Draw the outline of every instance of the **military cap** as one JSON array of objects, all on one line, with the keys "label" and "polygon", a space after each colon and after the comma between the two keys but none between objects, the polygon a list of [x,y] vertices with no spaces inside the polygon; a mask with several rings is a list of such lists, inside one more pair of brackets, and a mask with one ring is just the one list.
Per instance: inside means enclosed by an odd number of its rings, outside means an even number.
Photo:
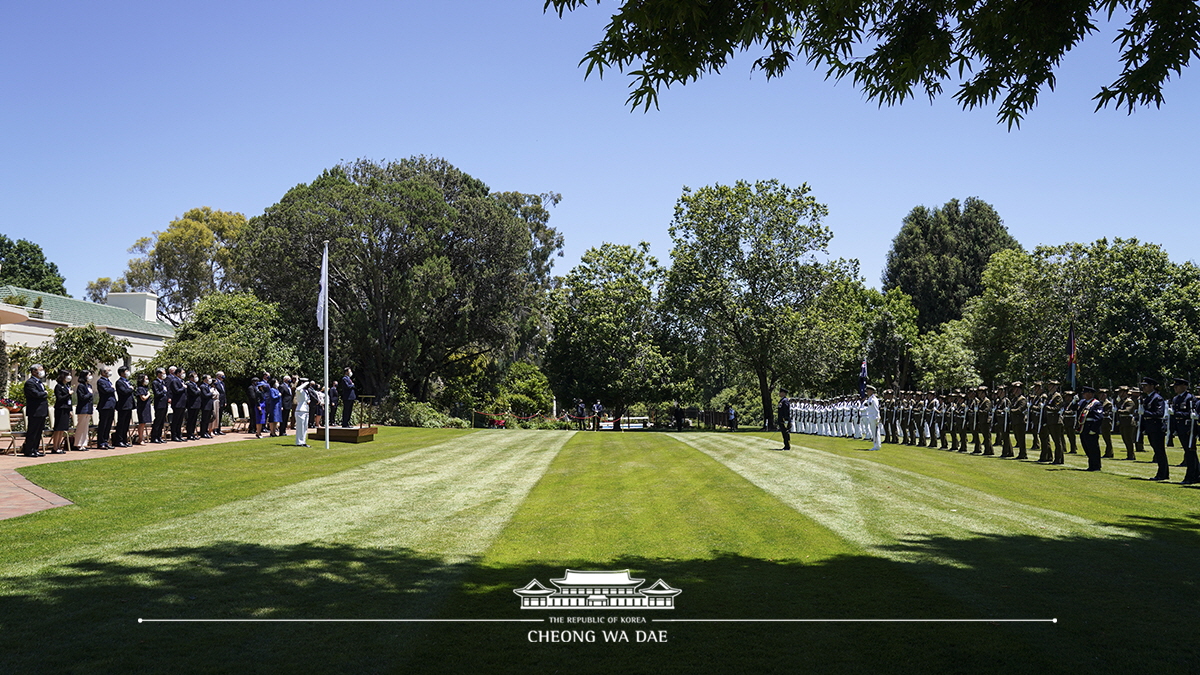
[{"label": "military cap", "polygon": [[1085,385],[1080,388],[1080,393],[1094,393],[1096,392],[1095,388]]},{"label": "military cap", "polygon": [[1048,385],[1059,386],[1060,382],[1056,380],[1051,380],[1046,383]]},{"label": "military cap", "polygon": [[1100,393],[1108,394],[1109,393],[1109,389],[1105,388],[1101,388],[1097,391]]},{"label": "military cap", "polygon": [[1131,389],[1132,388],[1128,385],[1122,385],[1118,387],[1117,388],[1118,391],[1127,391]]},{"label": "military cap", "polygon": [[1013,388],[1023,388],[1023,383],[1020,381],[1014,381],[1010,383],[1010,387]]},{"label": "military cap", "polygon": [[1190,383],[1188,380],[1181,378],[1174,378],[1173,385],[1180,385],[1186,387],[1190,387]]},{"label": "military cap", "polygon": [[866,385],[865,386],[865,390],[876,391],[876,387],[874,385],[868,384]]},{"label": "military cap", "polygon": [[1035,386],[1043,386],[1044,383],[1041,381],[1034,381],[1033,384]]},{"label": "military cap", "polygon": [[988,391],[989,388],[985,385],[981,385],[977,387],[978,392],[979,391]]},{"label": "military cap", "polygon": [[1145,377],[1144,376],[1138,386],[1143,385],[1158,386],[1160,382],[1148,376]]}]

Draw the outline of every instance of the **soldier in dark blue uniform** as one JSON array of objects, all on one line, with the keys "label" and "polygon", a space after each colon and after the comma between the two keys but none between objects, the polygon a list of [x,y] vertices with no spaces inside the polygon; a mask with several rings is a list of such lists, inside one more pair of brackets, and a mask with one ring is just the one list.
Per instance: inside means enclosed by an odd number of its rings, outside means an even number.
[{"label": "soldier in dark blue uniform", "polygon": [[1194,434],[1195,426],[1194,422],[1197,399],[1189,391],[1190,381],[1180,378],[1175,378],[1173,382],[1175,394],[1171,401],[1173,431],[1180,442],[1180,446],[1183,450],[1185,471],[1184,484],[1192,484],[1200,482],[1200,468],[1197,464],[1196,440]]},{"label": "soldier in dark blue uniform", "polygon": [[1095,389],[1089,386],[1083,386],[1081,392],[1084,400],[1077,402],[1078,424],[1076,428],[1079,434],[1079,441],[1088,459],[1088,471],[1101,471],[1101,456],[1099,444],[1101,430],[1106,418],[1103,403],[1096,398]]},{"label": "soldier in dark blue uniform", "polygon": [[1166,402],[1157,390],[1158,381],[1149,377],[1144,377],[1140,383],[1142,415],[1141,422],[1141,429],[1143,437],[1149,442],[1153,451],[1153,458],[1158,468],[1156,475],[1150,480],[1163,481],[1169,480],[1169,467],[1165,450],[1165,444],[1166,424],[1168,419]]},{"label": "soldier in dark blue uniform", "polygon": [[778,426],[782,436],[783,444],[782,450],[790,450],[791,407],[791,403],[786,391],[781,391],[781,398],[777,408]]}]

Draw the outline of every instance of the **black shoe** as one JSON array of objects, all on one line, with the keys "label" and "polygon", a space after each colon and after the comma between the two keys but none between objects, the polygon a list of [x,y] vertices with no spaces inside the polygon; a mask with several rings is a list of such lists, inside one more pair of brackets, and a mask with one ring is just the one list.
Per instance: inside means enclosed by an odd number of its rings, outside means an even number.
[{"label": "black shoe", "polygon": [[1186,479],[1181,481],[1181,485],[1189,485],[1196,484],[1200,483],[1200,479]]},{"label": "black shoe", "polygon": [[34,452],[22,452],[22,456],[28,457],[35,458],[39,456],[38,453]]},{"label": "black shoe", "polygon": [[1154,481],[1165,481],[1169,480],[1169,476],[1157,475],[1149,480]]},{"label": "black shoe", "polygon": [[1186,462],[1185,462],[1175,465],[1178,468],[1183,468],[1187,466]]},{"label": "black shoe", "polygon": [[133,447],[130,443],[126,442],[124,443],[118,444],[118,447],[125,448]]}]

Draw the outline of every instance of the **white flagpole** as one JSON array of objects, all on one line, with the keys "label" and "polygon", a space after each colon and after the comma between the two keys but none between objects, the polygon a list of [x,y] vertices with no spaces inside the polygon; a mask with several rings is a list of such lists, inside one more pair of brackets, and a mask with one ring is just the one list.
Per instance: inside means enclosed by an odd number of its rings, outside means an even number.
[{"label": "white flagpole", "polygon": [[329,396],[329,331],[328,298],[328,240],[324,240],[324,245],[321,286],[322,290],[322,309],[324,336],[324,388],[326,400],[324,420],[325,424],[325,449],[328,450],[330,445],[329,434],[330,401]]}]

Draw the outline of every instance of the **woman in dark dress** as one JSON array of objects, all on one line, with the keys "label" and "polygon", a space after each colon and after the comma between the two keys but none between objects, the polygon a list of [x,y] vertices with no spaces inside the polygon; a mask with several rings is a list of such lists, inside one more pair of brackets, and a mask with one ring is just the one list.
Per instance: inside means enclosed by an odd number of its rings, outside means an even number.
[{"label": "woman in dark dress", "polygon": [[153,406],[152,393],[150,387],[150,379],[148,374],[143,374],[138,377],[138,382],[135,392],[135,405],[137,412],[138,420],[136,444],[141,444],[149,440],[146,427],[152,423],[153,413]]},{"label": "woman in dark dress", "polygon": [[199,383],[201,402],[199,433],[199,438],[213,438],[209,431],[211,426],[212,416],[212,396],[211,377],[205,374]]},{"label": "woman in dark dress", "polygon": [[278,388],[278,379],[272,378],[269,382],[267,393],[266,421],[269,426],[271,437],[279,436],[279,425],[281,421],[282,403],[282,396]]},{"label": "woman in dark dress", "polygon": [[187,408],[186,413],[186,434],[185,439],[189,441],[197,440],[196,433],[196,429],[199,415],[202,404],[202,396],[199,386],[197,373],[194,371],[190,371],[185,386],[185,399]]},{"label": "woman in dark dress", "polygon": [[72,425],[72,408],[71,391],[69,384],[71,377],[68,370],[59,370],[54,389],[55,402],[54,407],[54,420],[53,431],[50,445],[52,454],[65,454],[67,446],[67,437]]},{"label": "woman in dark dress", "polygon": [[90,422],[93,412],[94,393],[89,382],[90,372],[86,370],[81,370],[77,372],[78,382],[76,389],[76,427],[74,448],[79,451],[88,451],[87,442],[88,444]]}]

